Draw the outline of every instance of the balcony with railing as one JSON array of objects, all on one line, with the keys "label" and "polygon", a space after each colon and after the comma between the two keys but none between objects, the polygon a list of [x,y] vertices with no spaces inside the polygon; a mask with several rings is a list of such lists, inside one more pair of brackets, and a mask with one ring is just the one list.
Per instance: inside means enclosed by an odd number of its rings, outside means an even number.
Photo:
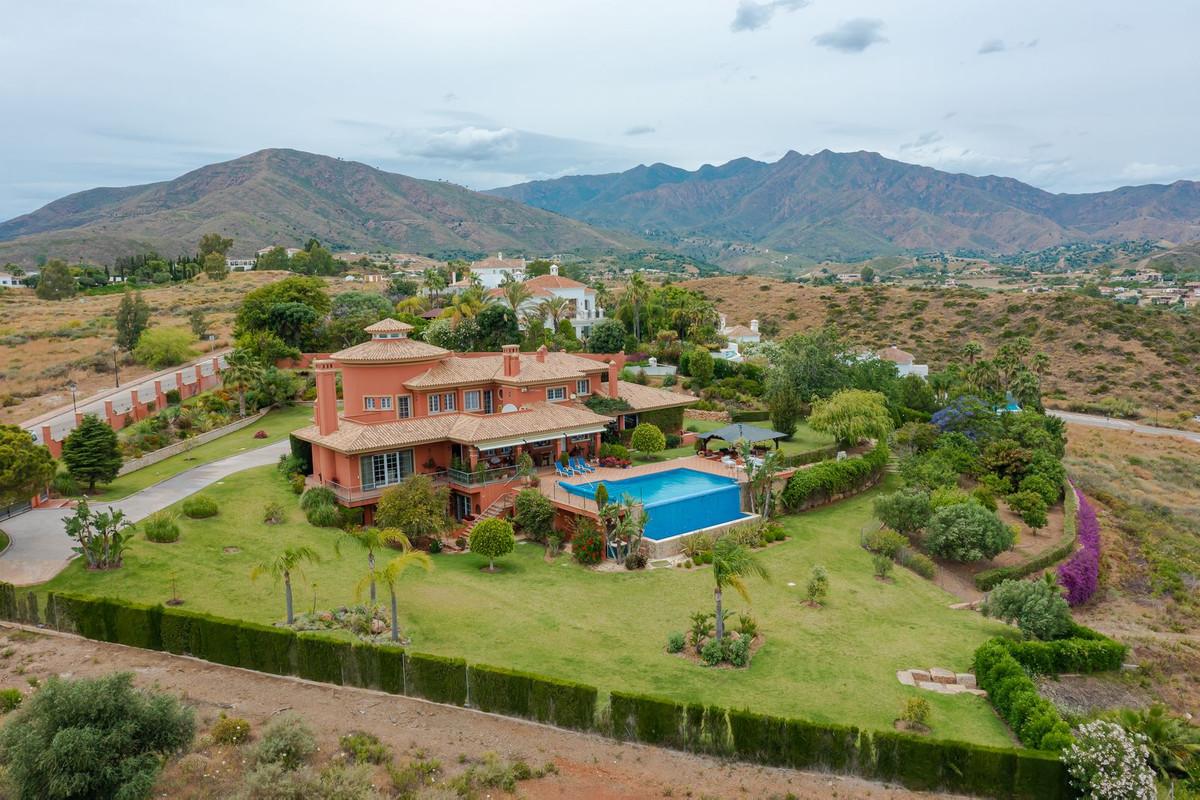
[{"label": "balcony with railing", "polygon": [[[495,483],[511,481],[518,476],[518,466],[506,466],[481,470],[450,469],[423,474],[430,478],[435,484],[442,485],[450,484],[466,488],[473,488]],[[377,484],[368,482],[360,486],[345,486],[335,481],[319,482],[313,475],[306,478],[306,486],[310,488],[323,485],[333,491],[339,502],[346,504],[360,503],[377,500],[387,488],[398,485],[398,481]]]}]

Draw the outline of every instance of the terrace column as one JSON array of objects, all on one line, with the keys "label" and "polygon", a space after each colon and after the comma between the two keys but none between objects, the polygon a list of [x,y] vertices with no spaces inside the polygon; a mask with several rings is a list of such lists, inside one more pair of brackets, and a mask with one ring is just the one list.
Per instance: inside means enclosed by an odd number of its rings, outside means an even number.
[{"label": "terrace column", "polygon": [[154,381],[155,401],[156,409],[163,409],[167,406],[165,395],[163,391],[161,378]]},{"label": "terrace column", "polygon": [[130,391],[131,401],[131,406],[130,415],[135,422],[143,418],[144,415],[140,406],[139,393],[136,388]]},{"label": "terrace column", "polygon": [[213,376],[218,377],[221,371],[220,361],[220,357],[213,357],[211,360],[213,371]]},{"label": "terrace column", "polygon": [[182,402],[185,396],[185,389],[183,379],[183,372],[181,370],[175,372],[175,388],[179,395]]},{"label": "terrace column", "polygon": [[82,423],[84,415],[82,412],[76,412],[74,416],[75,420],[75,426],[79,427]]},{"label": "terrace column", "polygon": [[104,407],[105,419],[108,424],[116,430],[120,429],[121,425],[118,424],[118,420],[115,413],[112,400],[104,400]]},{"label": "terrace column", "polygon": [[61,443],[54,440],[52,434],[52,430],[50,424],[46,424],[41,426],[42,443],[47,447],[53,457],[58,458],[61,454]]}]

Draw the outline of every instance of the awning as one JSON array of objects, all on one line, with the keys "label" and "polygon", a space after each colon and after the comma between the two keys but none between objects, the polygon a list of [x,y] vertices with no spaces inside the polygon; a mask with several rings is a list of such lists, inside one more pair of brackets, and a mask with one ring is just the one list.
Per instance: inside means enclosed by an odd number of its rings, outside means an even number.
[{"label": "awning", "polygon": [[787,438],[786,434],[772,430],[744,423],[734,423],[715,430],[697,434],[697,438],[703,441],[718,439],[732,443],[742,440],[752,443],[764,441],[777,440]]}]

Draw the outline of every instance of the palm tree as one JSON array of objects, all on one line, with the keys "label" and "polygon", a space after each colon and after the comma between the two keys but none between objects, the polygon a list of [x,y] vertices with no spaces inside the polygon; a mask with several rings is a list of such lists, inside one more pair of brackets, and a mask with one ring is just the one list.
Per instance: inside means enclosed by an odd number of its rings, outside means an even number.
[{"label": "palm tree", "polygon": [[422,276],[422,280],[431,301],[443,290],[448,286],[446,274],[442,270],[431,267],[424,270]]},{"label": "palm tree", "polygon": [[432,569],[432,561],[427,553],[417,550],[409,550],[395,557],[378,573],[372,572],[362,578],[356,588],[356,597],[361,595],[362,590],[369,582],[372,593],[374,592],[376,578],[388,588],[390,597],[391,615],[391,639],[394,643],[399,641],[397,586],[398,579],[412,566],[419,565],[427,572]]},{"label": "palm tree", "polygon": [[601,309],[612,309],[613,296],[607,285],[602,281],[598,280],[590,287],[596,292],[595,301],[596,306]]},{"label": "palm tree", "polygon": [[564,297],[552,296],[542,301],[539,305],[543,311],[545,316],[552,324],[552,330],[556,333],[560,321],[567,318],[572,301]]},{"label": "palm tree", "polygon": [[753,575],[769,580],[768,571],[749,550],[735,541],[732,536],[726,536],[717,540],[713,548],[713,561],[716,637],[717,641],[721,641],[724,635],[723,590],[726,586],[734,588],[749,604],[750,599],[742,578]]},{"label": "palm tree", "polygon": [[270,575],[276,583],[282,578],[285,586],[286,612],[286,623],[290,625],[294,622],[291,574],[294,571],[303,575],[300,569],[301,563],[320,563],[320,557],[313,549],[306,546],[300,546],[286,549],[280,554],[274,558],[261,562],[252,569],[250,576],[252,581],[264,574]]},{"label": "palm tree", "polygon": [[231,386],[237,390],[239,405],[239,416],[244,418],[246,414],[245,401],[245,393],[248,388],[260,382],[264,373],[263,365],[249,353],[240,349],[235,349],[226,359],[226,366],[222,373],[222,378],[224,386]]},{"label": "palm tree", "polygon": [[1039,378],[1044,376],[1048,371],[1051,365],[1051,358],[1044,352],[1039,352],[1034,354],[1031,360],[1032,370]]},{"label": "palm tree", "polygon": [[977,342],[971,341],[963,345],[961,349],[962,355],[967,358],[969,364],[974,364],[977,357],[982,354],[982,346]]},{"label": "palm tree", "polygon": [[641,341],[641,334],[640,321],[642,308],[650,296],[650,288],[641,274],[635,272],[630,277],[622,299],[632,307],[634,319],[634,335],[637,340]]},{"label": "palm tree", "polygon": [[523,282],[512,278],[507,274],[501,286],[505,301],[507,302],[514,312],[518,312],[520,306],[532,298],[532,292]]},{"label": "palm tree", "polygon": [[335,550],[340,554],[340,543],[343,538],[348,538],[367,550],[368,560],[368,569],[367,576],[370,586],[369,596],[372,607],[376,602],[376,571],[375,552],[389,546],[398,547],[404,552],[412,550],[410,541],[403,532],[395,528],[371,528],[361,528],[346,532],[342,537],[335,541]]}]

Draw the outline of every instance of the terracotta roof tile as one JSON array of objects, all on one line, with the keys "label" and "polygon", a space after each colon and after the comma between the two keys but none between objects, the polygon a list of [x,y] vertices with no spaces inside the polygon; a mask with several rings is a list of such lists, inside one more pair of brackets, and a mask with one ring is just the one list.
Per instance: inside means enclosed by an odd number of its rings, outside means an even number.
[{"label": "terracotta roof tile", "polygon": [[524,284],[532,290],[539,289],[547,290],[556,289],[584,289],[594,294],[594,290],[589,289],[585,284],[560,275],[542,275],[525,280]]},{"label": "terracotta roof tile", "polygon": [[681,394],[657,388],[624,381],[618,381],[618,393],[620,397],[630,404],[632,411],[645,411],[689,405],[697,401],[696,397],[689,395]]},{"label": "terracotta roof tile", "polygon": [[420,341],[407,338],[374,339],[331,354],[331,359],[351,363],[397,363],[426,360],[446,356],[451,351]]},{"label": "terracotta roof tile", "polygon": [[412,325],[388,317],[364,328],[367,333],[389,333],[400,332],[407,333],[414,329]]},{"label": "terracotta roof tile", "polygon": [[606,369],[606,365],[599,361],[559,352],[547,352],[545,356],[545,362],[538,362],[535,353],[521,353],[519,374],[510,378],[503,375],[503,356],[491,355],[473,357],[453,356],[432,367],[427,371],[405,382],[406,387],[420,389],[428,389],[485,382],[494,382],[516,385],[535,384],[558,380],[567,381],[582,378],[589,373],[596,373]]}]

